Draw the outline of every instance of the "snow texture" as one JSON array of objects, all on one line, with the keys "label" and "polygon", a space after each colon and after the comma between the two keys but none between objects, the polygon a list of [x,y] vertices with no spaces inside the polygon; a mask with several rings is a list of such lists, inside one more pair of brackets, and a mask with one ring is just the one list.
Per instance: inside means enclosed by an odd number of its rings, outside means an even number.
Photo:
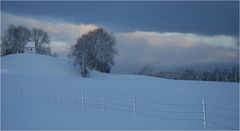
[{"label": "snow texture", "polygon": [[203,108],[202,99],[205,98],[207,129],[239,129],[239,84],[235,83],[196,81],[172,80],[143,76],[131,75],[104,74],[95,71],[91,72],[89,78],[83,78],[77,69],[72,65],[70,60],[34,54],[16,54],[7,56],[1,57],[1,121],[2,129],[16,130],[33,129],[46,129],[50,130],[69,129],[139,129],[191,129],[193,130],[204,129]]}]

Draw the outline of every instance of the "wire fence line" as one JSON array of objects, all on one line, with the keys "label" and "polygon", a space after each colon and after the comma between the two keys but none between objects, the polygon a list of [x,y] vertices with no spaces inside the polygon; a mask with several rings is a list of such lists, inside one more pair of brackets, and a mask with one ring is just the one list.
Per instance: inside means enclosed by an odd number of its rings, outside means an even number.
[{"label": "wire fence line", "polygon": [[193,112],[192,110],[192,112],[188,111],[171,111],[161,110],[150,108],[145,107],[141,106],[137,106],[140,108],[138,109],[144,110],[156,112],[167,113],[177,113],[186,114],[190,113],[191,114],[196,114],[194,113],[198,114],[202,114],[202,112],[196,112],[198,111]]},{"label": "wire fence line", "polygon": [[210,105],[207,107],[220,110],[224,110],[236,112],[239,112],[239,109],[228,108],[220,106]]},{"label": "wire fence line", "polygon": [[193,121],[191,120],[198,121],[202,121],[202,119],[194,118],[180,118],[168,117],[156,116],[158,115],[148,113],[142,112],[139,111],[138,113],[151,117],[159,119],[170,120],[183,120],[190,121],[188,120]]},{"label": "wire fence line", "polygon": [[212,121],[209,121],[207,122],[216,126],[221,127],[228,130],[239,130],[231,127],[226,126],[222,124],[217,123]]},{"label": "wire fence line", "polygon": [[205,113],[209,116],[215,117],[227,120],[236,121],[234,122],[239,122],[239,120],[237,119],[230,118],[225,116],[221,116],[216,114],[210,113]]},{"label": "wire fence line", "polygon": [[[214,109],[239,113],[240,110],[227,107],[206,104],[204,97],[202,103],[169,103],[156,101],[154,100],[139,98],[135,96],[107,96],[107,97],[103,95],[99,96],[93,95],[90,93],[86,93],[82,91],[73,93],[66,95],[61,94],[55,95],[47,95],[43,93],[41,88],[39,96],[33,96],[38,98],[41,104],[49,104],[47,103],[53,104],[70,105],[81,106],[82,109],[92,108],[93,109],[99,109],[104,111],[111,110],[123,112],[133,113],[137,116],[144,116],[152,118],[161,120],[178,121],[197,121],[203,124],[203,128],[207,128],[208,124],[216,126],[220,128],[228,129],[233,130],[238,130],[240,126],[236,129],[214,121],[207,119],[213,117],[216,119],[228,121],[239,123],[239,119],[234,119],[229,117],[208,112],[207,108],[212,108]],[[9,93],[14,94],[20,97],[27,96],[32,96],[31,91],[27,90],[29,88],[24,88],[21,86],[14,85],[11,81],[8,88]],[[198,110],[183,110],[185,111],[163,109],[155,107],[158,106],[174,107],[176,109],[183,107],[189,108],[195,106]],[[186,117],[186,114],[195,114],[194,117],[190,115],[192,117]],[[154,108],[147,105],[142,104],[150,104],[155,106]],[[90,101],[90,100],[85,98],[95,98],[95,100]],[[164,116],[171,114],[172,116]],[[125,100],[120,102],[119,100]],[[181,115],[179,116],[174,116],[175,115]],[[180,116],[183,115],[184,117]]]},{"label": "wire fence line", "polygon": [[139,98],[137,99],[141,100],[141,102],[149,103],[159,105],[175,106],[202,106],[202,104],[196,103],[172,103],[158,102],[150,100],[147,100]]}]

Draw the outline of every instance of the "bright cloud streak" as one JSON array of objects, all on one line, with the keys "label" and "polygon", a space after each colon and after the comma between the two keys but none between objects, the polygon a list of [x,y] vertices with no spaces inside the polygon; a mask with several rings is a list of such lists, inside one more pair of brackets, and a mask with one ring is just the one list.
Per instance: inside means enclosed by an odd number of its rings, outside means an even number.
[{"label": "bright cloud streak", "polygon": [[211,36],[207,36],[199,35],[191,33],[173,33],[165,32],[167,33],[155,32],[135,31],[136,32],[118,33],[119,38],[120,37],[124,37],[124,39],[127,38],[126,40],[130,41],[133,40],[133,41],[138,40],[144,41],[152,45],[161,46],[170,44],[174,44],[174,46],[186,47],[186,48],[190,47],[195,46],[198,44],[208,44],[206,45],[221,47],[234,49],[238,48],[237,42],[238,44],[238,39],[234,37],[230,36],[220,35]]},{"label": "bright cloud streak", "polygon": [[[238,63],[238,50],[239,42],[237,38],[231,36],[219,35],[211,36],[207,36],[190,33],[168,32],[160,32],[138,31],[132,32],[120,32],[115,34],[117,41],[118,54],[115,59],[115,66],[113,67],[113,71],[119,73],[127,73],[138,72],[143,66],[148,65],[157,67],[180,66],[188,65],[205,64],[214,64],[219,63],[232,64]],[[26,17],[13,15],[8,13],[2,13],[2,31],[6,30],[9,24],[22,25],[30,28],[35,27],[40,28],[48,32],[51,38],[51,47],[53,51],[62,54],[66,55],[70,49],[70,46],[74,44],[79,36],[92,30],[98,27],[94,24],[76,24],[65,22],[60,21],[42,20]]]},{"label": "bright cloud streak", "polygon": [[116,36],[118,44],[119,55],[116,58],[116,65],[114,68],[114,72],[118,72],[127,71],[124,73],[131,72],[129,71],[135,72],[139,71],[142,67],[147,65],[155,67],[180,66],[188,65],[217,64],[221,64],[225,63],[229,64],[234,64],[238,63],[238,39],[234,37],[230,36],[219,35],[213,36],[206,36],[189,33],[166,33],[154,32],[136,31],[134,32],[129,32],[117,33]]}]

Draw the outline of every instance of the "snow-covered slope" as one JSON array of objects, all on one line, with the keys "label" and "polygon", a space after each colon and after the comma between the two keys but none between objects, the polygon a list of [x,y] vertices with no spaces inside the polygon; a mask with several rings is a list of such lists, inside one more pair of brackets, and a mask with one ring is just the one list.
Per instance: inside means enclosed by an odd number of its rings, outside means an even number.
[{"label": "snow-covered slope", "polygon": [[191,81],[170,80],[151,77],[134,75],[127,75],[107,74],[96,72],[91,72],[90,78],[82,78],[79,73],[69,60],[34,54],[17,54],[1,57],[1,123],[2,129],[204,129],[203,108],[202,99],[205,98],[207,129],[239,129],[239,84],[233,83],[213,82]]}]

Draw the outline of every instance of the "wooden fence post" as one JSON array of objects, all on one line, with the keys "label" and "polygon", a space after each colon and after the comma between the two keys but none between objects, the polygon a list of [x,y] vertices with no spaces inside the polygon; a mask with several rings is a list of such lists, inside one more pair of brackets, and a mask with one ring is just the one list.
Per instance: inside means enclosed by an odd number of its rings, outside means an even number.
[{"label": "wooden fence post", "polygon": [[76,102],[75,101],[75,95],[73,93],[73,104],[74,106]]},{"label": "wooden fence post", "polygon": [[59,96],[57,97],[58,103],[59,104],[61,104],[61,96]]},{"label": "wooden fence post", "polygon": [[23,95],[22,94],[22,90],[20,86],[19,88],[19,96]]},{"label": "wooden fence post", "polygon": [[133,106],[135,115],[137,116],[136,101],[136,96],[133,96]]},{"label": "wooden fence post", "polygon": [[51,100],[52,104],[55,104],[55,96],[53,94],[51,97],[52,102]]},{"label": "wooden fence post", "polygon": [[43,102],[43,98],[42,93],[42,91],[43,93],[42,88],[40,88],[40,102],[42,105]]},{"label": "wooden fence post", "polygon": [[82,107],[85,108],[84,96],[84,92],[82,92]]},{"label": "wooden fence post", "polygon": [[10,88],[8,89],[12,90],[12,81],[10,79],[10,83],[8,84],[10,84]]},{"label": "wooden fence post", "polygon": [[206,111],[206,105],[205,98],[203,98],[202,101],[202,106],[203,120],[203,124],[204,128],[207,128],[207,124]]},{"label": "wooden fence post", "polygon": [[105,100],[103,95],[102,97],[102,106],[104,112],[105,110]]}]

